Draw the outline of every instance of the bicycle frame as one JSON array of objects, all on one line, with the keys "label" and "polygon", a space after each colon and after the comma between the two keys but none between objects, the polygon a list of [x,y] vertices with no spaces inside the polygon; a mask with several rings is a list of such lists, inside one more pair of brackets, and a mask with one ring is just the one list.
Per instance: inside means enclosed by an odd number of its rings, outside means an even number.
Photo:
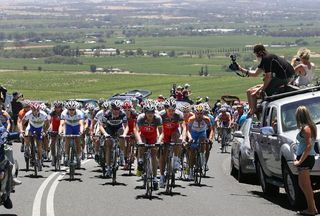
[{"label": "bicycle frame", "polygon": [[64,135],[65,138],[72,138],[70,139],[69,150],[69,174],[70,180],[74,180],[75,171],[77,159],[77,154],[76,152],[75,139],[81,136],[79,135]]}]

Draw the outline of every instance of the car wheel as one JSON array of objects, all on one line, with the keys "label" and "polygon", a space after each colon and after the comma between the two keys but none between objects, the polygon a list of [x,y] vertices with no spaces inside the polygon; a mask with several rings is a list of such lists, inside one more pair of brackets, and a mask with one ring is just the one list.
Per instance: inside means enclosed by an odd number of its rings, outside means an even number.
[{"label": "car wheel", "polygon": [[298,181],[298,177],[294,175],[293,175],[288,166],[285,162],[282,166],[282,172],[285,190],[288,198],[288,200],[291,206],[296,207],[298,208],[304,206],[306,202],[304,195],[299,186]]},{"label": "car wheel", "polygon": [[239,162],[238,177],[238,182],[241,183],[245,182],[246,178],[245,179],[245,174],[243,174],[241,166],[242,162],[240,161],[242,161],[242,157],[240,153],[239,158]]},{"label": "car wheel", "polygon": [[230,167],[230,174],[231,176],[235,176],[236,172],[236,168],[234,167],[233,158],[232,160],[233,154],[231,151]]},{"label": "car wheel", "polygon": [[266,177],[267,178],[259,161],[260,160],[256,160],[256,170],[259,177],[260,184],[262,189],[263,193],[274,196],[278,194],[279,194],[279,187],[271,184],[266,181]]}]

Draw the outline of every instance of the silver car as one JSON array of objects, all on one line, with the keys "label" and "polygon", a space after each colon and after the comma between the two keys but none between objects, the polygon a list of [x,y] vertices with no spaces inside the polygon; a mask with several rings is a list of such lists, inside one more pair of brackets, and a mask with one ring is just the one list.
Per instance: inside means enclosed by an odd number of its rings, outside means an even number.
[{"label": "silver car", "polygon": [[231,144],[232,144],[231,153],[231,165],[230,174],[236,177],[240,183],[244,182],[247,178],[248,174],[255,174],[254,155],[253,151],[250,145],[250,135],[249,137],[250,130],[253,125],[252,122],[252,118],[248,118],[243,124],[240,129],[239,131],[235,131],[233,135],[234,135],[234,138]]}]

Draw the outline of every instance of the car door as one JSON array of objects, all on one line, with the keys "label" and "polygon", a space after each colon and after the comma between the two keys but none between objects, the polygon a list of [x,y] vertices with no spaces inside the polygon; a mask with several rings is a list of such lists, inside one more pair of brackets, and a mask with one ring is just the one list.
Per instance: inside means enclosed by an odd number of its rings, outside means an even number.
[{"label": "car door", "polygon": [[274,135],[270,135],[268,138],[268,143],[270,152],[269,157],[268,163],[267,163],[270,170],[274,175],[281,175],[281,166],[280,153],[281,143],[278,134],[279,129],[278,120],[278,111],[277,107],[273,106],[274,107],[271,107],[270,115],[270,119],[268,122],[269,126],[273,127],[274,133]]},{"label": "car door", "polygon": [[[260,132],[258,139],[257,139],[260,151],[261,154],[259,160],[260,158],[261,163],[263,163],[264,171],[266,172],[270,172],[268,165],[271,157],[271,145],[269,145],[269,141],[268,140],[269,136],[267,135],[265,135]],[[269,125],[270,115],[270,107],[266,107],[262,124],[263,127],[267,127]]]},{"label": "car door", "polygon": [[[247,140],[248,138],[249,137],[242,138],[238,137],[234,137],[233,142],[232,148],[234,163],[237,168],[239,167],[239,161],[240,149],[243,144],[246,138]],[[249,124],[251,121],[250,117],[249,119],[248,119],[244,122],[239,131],[241,131],[244,137],[247,133],[245,132],[248,130]]]}]

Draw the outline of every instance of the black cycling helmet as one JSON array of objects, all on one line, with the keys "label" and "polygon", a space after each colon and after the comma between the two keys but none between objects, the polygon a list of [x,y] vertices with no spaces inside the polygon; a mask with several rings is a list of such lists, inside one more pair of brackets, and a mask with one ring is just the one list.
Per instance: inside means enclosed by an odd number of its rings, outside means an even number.
[{"label": "black cycling helmet", "polygon": [[122,106],[121,101],[117,100],[115,100],[110,103],[110,108],[113,109],[121,109],[121,104]]}]

